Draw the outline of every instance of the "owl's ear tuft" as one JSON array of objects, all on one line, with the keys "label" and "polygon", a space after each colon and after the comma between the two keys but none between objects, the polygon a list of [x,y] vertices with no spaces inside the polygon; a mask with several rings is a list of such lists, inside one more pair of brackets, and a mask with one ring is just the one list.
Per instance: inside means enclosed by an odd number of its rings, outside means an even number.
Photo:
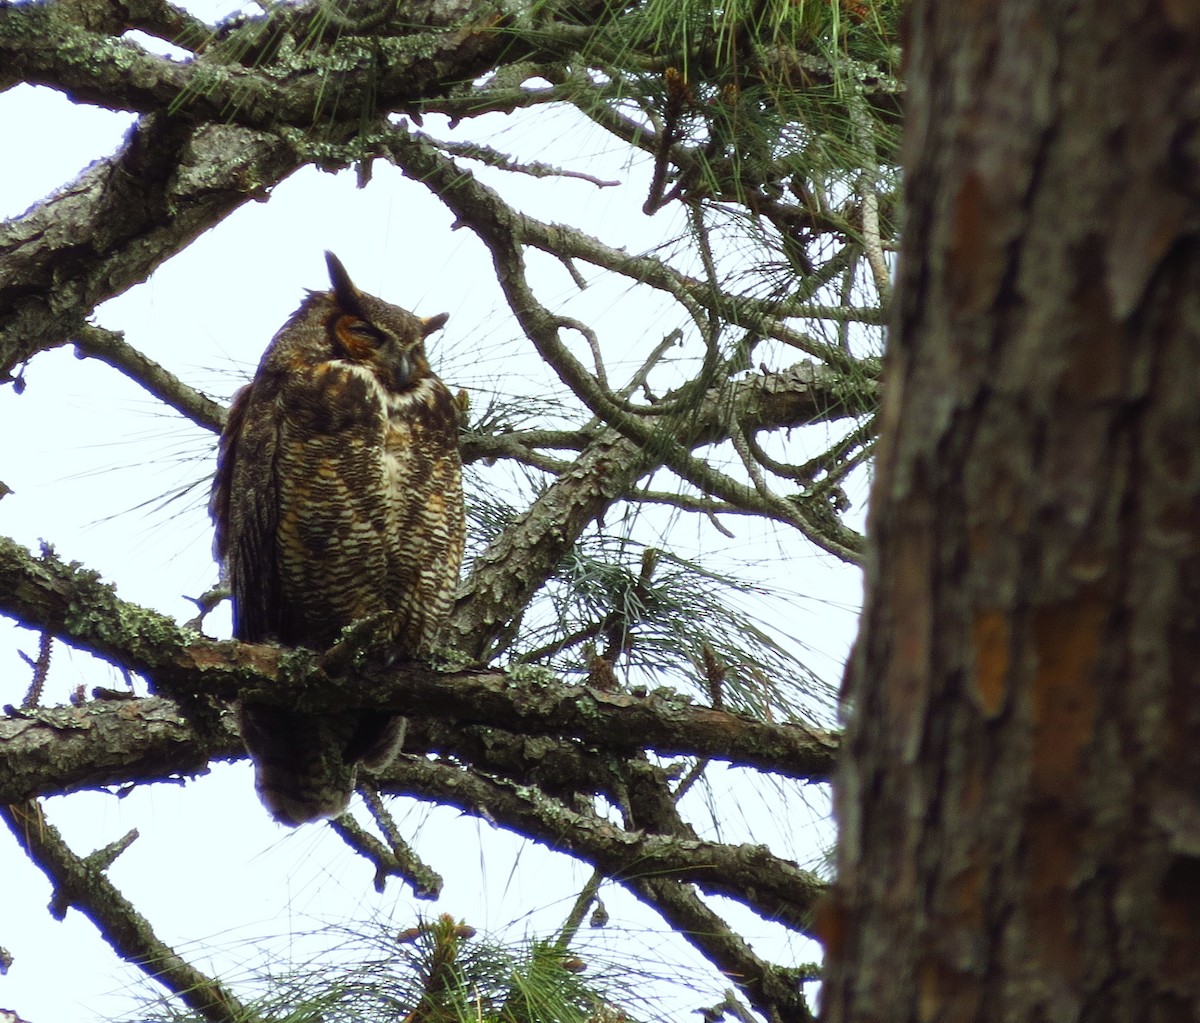
[{"label": "owl's ear tuft", "polygon": [[442,313],[433,316],[421,319],[421,325],[422,337],[427,337],[432,333],[442,328],[448,320],[450,314],[446,313]]},{"label": "owl's ear tuft", "polygon": [[361,299],[361,294],[351,280],[344,266],[335,254],[327,250],[325,256],[334,295],[340,306],[346,311],[362,319],[367,319],[362,308]]}]

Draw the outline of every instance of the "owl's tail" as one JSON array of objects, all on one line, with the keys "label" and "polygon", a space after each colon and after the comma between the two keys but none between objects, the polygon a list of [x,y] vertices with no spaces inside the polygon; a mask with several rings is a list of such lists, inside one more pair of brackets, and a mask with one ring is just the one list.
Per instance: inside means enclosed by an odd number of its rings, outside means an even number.
[{"label": "owl's tail", "polygon": [[276,821],[291,826],[336,816],[344,811],[348,805],[356,783],[357,757],[347,758],[346,753],[358,729],[358,715],[314,716],[264,704],[253,704],[240,707],[239,724],[244,743],[255,764],[257,790],[261,800]]}]

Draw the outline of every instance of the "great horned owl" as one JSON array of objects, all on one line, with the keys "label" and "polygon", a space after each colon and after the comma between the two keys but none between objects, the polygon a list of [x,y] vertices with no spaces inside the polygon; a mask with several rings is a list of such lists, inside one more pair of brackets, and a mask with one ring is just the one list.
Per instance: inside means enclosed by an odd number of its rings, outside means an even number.
[{"label": "great horned owl", "polygon": [[[234,635],[240,640],[327,649],[349,623],[384,613],[396,657],[425,655],[450,611],[463,553],[464,523],[456,401],[432,372],[423,347],[424,338],[445,324],[446,314],[423,319],[357,289],[337,257],[326,254],[332,290],[311,293],[270,342],[252,382],[235,395],[221,442],[210,508],[216,526],[215,555],[224,564],[233,596]],[[355,784],[357,763],[385,763],[396,747],[397,719],[370,711],[316,716],[260,704],[240,707],[241,734],[256,765],[256,788],[275,819],[290,825],[336,815],[346,807]]]}]

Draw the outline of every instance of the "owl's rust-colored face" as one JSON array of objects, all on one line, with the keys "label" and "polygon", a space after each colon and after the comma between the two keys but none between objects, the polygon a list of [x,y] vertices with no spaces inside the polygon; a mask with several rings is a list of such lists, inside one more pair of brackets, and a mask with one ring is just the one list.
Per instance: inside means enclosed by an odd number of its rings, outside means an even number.
[{"label": "owl's rust-colored face", "polygon": [[326,252],[326,260],[330,275],[334,305],[328,323],[328,335],[341,350],[342,357],[373,368],[390,392],[401,393],[431,373],[424,349],[424,338],[445,325],[449,314],[421,318],[357,290],[339,259],[331,252]]}]

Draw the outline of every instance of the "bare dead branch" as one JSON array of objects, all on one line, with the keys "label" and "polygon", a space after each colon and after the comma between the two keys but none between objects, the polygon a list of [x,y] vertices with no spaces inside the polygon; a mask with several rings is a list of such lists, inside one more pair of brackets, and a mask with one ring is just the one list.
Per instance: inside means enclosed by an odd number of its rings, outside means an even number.
[{"label": "bare dead branch", "polygon": [[519,173],[537,178],[558,177],[581,180],[592,184],[599,188],[619,186],[620,182],[612,180],[603,180],[585,173],[567,170],[537,161],[519,161],[490,147],[476,143],[440,140],[435,143],[446,153],[478,161],[483,164],[514,173]]},{"label": "bare dead branch", "polygon": [[225,986],[191,966],[156,936],[150,924],[108,879],[99,863],[73,853],[56,828],[46,820],[41,805],[33,800],[0,806],[0,815],[26,854],[41,869],[54,888],[55,917],[61,920],[70,906],[87,915],[120,958],[133,963],[211,1023],[254,1023],[261,1018],[239,1002]]},{"label": "bare dead branch", "polygon": [[224,406],[186,384],[173,374],[126,342],[122,333],[107,330],[91,325],[85,325],[78,330],[72,339],[80,357],[94,358],[111,366],[196,424],[219,433],[224,426],[227,412]]},{"label": "bare dead branch", "polygon": [[[388,828],[388,845],[383,843],[362,828],[348,812],[328,822],[334,831],[358,854],[362,856],[375,867],[374,889],[383,893],[388,876],[396,877],[408,884],[417,899],[434,900],[440,895],[443,884],[442,877],[421,860],[406,842],[392,828]],[[361,791],[376,819],[387,813],[374,790],[363,787]],[[371,799],[378,805],[372,806]]]}]

